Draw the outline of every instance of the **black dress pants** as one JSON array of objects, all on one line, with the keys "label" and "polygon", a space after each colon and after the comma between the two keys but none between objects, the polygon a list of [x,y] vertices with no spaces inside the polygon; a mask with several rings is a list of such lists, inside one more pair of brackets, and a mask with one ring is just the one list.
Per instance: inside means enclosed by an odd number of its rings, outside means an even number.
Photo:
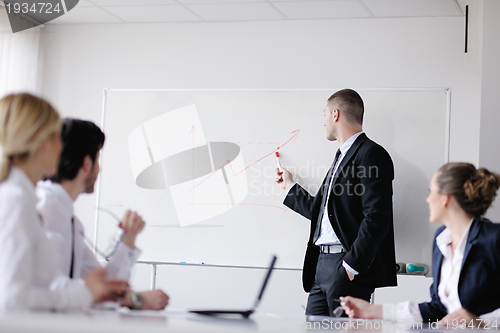
[{"label": "black dress pants", "polygon": [[336,254],[320,254],[316,269],[315,282],[309,294],[306,310],[306,314],[313,315],[332,316],[333,312],[340,304],[336,299],[342,296],[352,296],[370,301],[370,297],[374,290],[375,280],[375,276],[370,272],[363,274],[356,275],[352,282],[349,279],[345,269],[342,264],[345,253],[338,253]]}]

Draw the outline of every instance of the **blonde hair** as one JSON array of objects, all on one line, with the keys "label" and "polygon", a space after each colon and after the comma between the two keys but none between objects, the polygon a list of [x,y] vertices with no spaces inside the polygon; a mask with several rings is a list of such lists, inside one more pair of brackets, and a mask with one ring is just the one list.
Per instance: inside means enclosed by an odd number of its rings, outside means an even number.
[{"label": "blonde hair", "polygon": [[40,145],[52,135],[60,131],[61,125],[61,118],[57,112],[47,101],[27,93],[13,94],[6,96],[0,100],[0,142],[2,154],[0,164],[0,182],[6,179],[12,166],[12,162],[15,157],[28,157],[36,151]]}]

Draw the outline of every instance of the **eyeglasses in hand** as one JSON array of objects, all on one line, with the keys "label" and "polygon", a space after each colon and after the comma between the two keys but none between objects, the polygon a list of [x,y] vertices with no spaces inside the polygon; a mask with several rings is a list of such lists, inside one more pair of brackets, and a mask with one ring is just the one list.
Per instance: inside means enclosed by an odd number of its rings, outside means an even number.
[{"label": "eyeglasses in hand", "polygon": [[[121,228],[117,228],[113,234],[110,240],[109,246],[104,252],[100,250],[85,236],[83,232],[80,232],[80,234],[87,243],[90,248],[94,249],[97,254],[98,254],[107,261],[114,255],[117,249],[119,244],[127,234]],[[95,207],[99,210],[108,214],[112,217],[119,223],[121,223],[121,219],[115,214],[111,210],[101,207]]]},{"label": "eyeglasses in hand", "polygon": [[[339,305],[339,306],[335,308],[332,314],[332,316],[337,318],[342,316],[344,314],[344,310],[342,306],[343,305]],[[341,302],[340,299],[334,299],[334,301]]]}]

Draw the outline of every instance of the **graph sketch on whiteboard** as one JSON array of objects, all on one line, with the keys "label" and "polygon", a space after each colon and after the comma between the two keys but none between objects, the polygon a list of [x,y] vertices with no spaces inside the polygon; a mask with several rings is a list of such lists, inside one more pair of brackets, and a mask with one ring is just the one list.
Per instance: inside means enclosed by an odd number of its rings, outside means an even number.
[{"label": "graph sketch on whiteboard", "polygon": [[[156,116],[137,127],[128,135],[128,146],[130,161],[136,185],[146,189],[169,189],[172,196],[178,218],[182,227],[198,223],[228,211],[243,201],[248,193],[247,177],[244,171],[235,176],[231,170],[246,170],[240,146],[230,142],[208,142],[205,138],[197,110],[195,105],[190,105]],[[203,182],[198,181],[203,178]]]}]

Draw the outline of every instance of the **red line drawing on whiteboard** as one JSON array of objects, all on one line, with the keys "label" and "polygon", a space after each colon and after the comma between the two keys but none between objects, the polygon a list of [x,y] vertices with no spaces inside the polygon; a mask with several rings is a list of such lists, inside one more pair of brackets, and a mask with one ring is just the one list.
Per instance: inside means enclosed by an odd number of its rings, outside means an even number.
[{"label": "red line drawing on whiteboard", "polygon": [[[274,154],[275,152],[283,147],[291,141],[296,139],[300,132],[300,128],[296,130],[291,132],[292,136],[284,143],[280,146],[279,146],[274,150],[268,154],[254,162],[242,170],[236,173],[234,171],[231,164],[229,163],[233,176],[236,176],[240,174],[257,163],[266,158]],[[212,173],[207,177],[199,183],[191,188],[190,191],[200,185],[208,179],[220,169],[218,169]]]}]

